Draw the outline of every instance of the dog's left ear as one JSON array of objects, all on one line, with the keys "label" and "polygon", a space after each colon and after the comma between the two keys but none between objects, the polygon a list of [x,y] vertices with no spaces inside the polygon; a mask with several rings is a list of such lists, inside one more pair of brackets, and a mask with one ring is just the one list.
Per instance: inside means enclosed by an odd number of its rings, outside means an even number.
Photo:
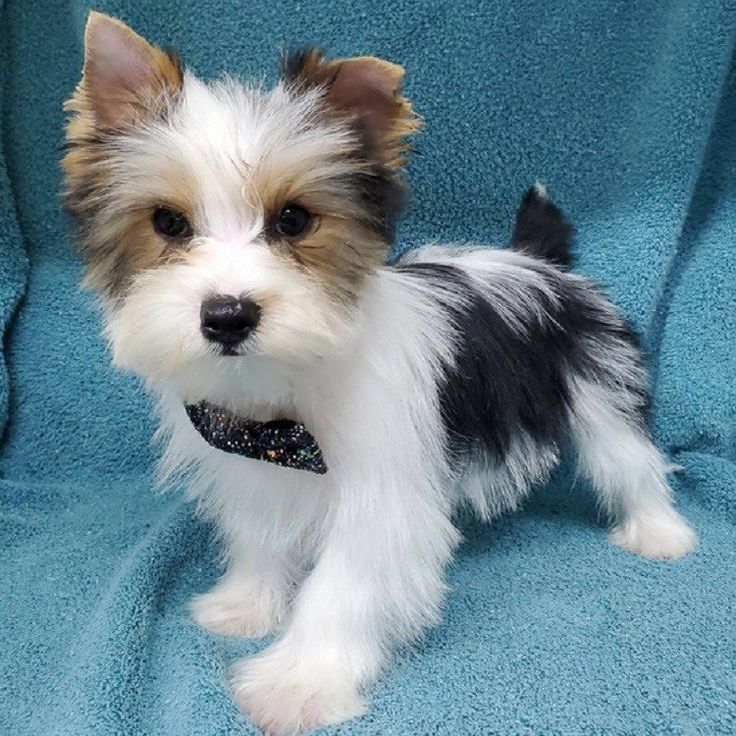
[{"label": "dog's left ear", "polygon": [[402,94],[401,87],[404,75],[404,67],[375,57],[359,57],[326,61],[320,49],[310,49],[302,52],[285,56],[282,77],[288,82],[301,87],[324,87],[326,101],[334,113],[356,119],[364,131],[369,135],[385,165],[392,169],[400,169],[404,163],[408,147],[407,138],[421,128],[421,120],[413,110],[410,101]]}]

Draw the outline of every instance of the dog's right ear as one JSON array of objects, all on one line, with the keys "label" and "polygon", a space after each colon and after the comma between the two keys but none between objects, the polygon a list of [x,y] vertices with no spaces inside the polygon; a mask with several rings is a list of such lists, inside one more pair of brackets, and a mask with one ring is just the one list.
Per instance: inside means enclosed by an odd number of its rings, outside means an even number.
[{"label": "dog's right ear", "polygon": [[183,74],[181,64],[177,56],[154,47],[119,20],[92,10],[88,17],[84,38],[85,59],[82,78],[72,98],[67,102],[66,109],[88,117],[87,123],[97,129],[122,130],[136,120],[158,111],[164,101],[177,95],[183,85]]}]

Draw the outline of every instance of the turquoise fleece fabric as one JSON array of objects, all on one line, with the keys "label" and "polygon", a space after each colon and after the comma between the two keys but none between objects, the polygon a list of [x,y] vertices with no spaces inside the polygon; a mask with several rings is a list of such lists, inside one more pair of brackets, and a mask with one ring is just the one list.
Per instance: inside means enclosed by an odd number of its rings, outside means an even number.
[{"label": "turquoise fleece fabric", "polygon": [[[653,425],[657,440],[683,468],[675,482],[679,504],[702,538],[696,554],[670,565],[641,560],[608,545],[590,495],[567,466],[518,513],[486,526],[466,521],[464,542],[450,571],[445,621],[414,649],[401,655],[374,691],[369,715],[324,733],[420,735],[495,734],[731,734],[736,732],[736,156],[736,80],[733,61],[736,6],[729,0],[485,0],[402,2],[346,0],[177,0],[110,0],[95,7],[121,17],[153,41],[177,47],[193,70],[208,79],[222,73],[273,77],[280,46],[317,41],[336,55],[376,54],[406,65],[406,90],[427,122],[409,171],[414,195],[397,240],[397,253],[428,239],[506,242],[514,208],[526,186],[539,177],[578,227],[577,270],[600,280],[642,334],[653,372]],[[184,604],[218,577],[217,550],[211,532],[177,494],[162,495],[153,490],[150,403],[135,379],[111,370],[93,298],[77,289],[81,268],[58,203],[62,105],[79,77],[87,3],[76,0],[0,0],[1,143],[0,156],[0,324],[4,331],[0,386],[0,734],[51,734],[244,734],[256,732],[230,700],[223,679],[229,663],[266,645],[211,636],[191,623]]]}]

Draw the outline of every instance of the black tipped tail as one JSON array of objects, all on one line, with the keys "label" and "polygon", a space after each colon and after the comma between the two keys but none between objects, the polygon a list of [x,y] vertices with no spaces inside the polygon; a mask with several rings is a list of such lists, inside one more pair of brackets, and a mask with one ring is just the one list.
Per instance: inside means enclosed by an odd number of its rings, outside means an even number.
[{"label": "black tipped tail", "polygon": [[571,262],[571,246],[574,236],[574,229],[567,221],[559,208],[548,199],[546,191],[542,184],[536,183],[526,193],[517,212],[511,244],[513,249],[541,258],[560,266],[569,266]]}]

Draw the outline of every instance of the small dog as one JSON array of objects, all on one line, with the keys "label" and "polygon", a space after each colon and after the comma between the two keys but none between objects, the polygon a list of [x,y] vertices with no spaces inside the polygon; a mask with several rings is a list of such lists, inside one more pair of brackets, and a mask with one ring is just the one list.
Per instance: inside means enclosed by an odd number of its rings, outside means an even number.
[{"label": "small dog", "polygon": [[184,69],[177,56],[154,47],[117,20],[92,12],[86,28],[84,74],[67,107],[66,199],[86,261],[86,284],[101,294],[114,363],[143,377],[160,399],[163,476],[190,478],[191,495],[220,531],[226,547],[227,571],[214,589],[192,601],[195,621],[217,633],[258,638],[280,628],[280,635],[261,655],[234,666],[231,683],[238,703],[266,733],[284,734],[357,716],[365,710],[362,693],[387,663],[391,652],[439,621],[445,588],[443,576],[460,536],[453,521],[458,506],[469,505],[485,520],[514,507],[558,465],[562,444],[570,442],[612,525],[611,542],[648,558],[677,558],[695,547],[696,535],[673,507],[665,460],[646,431],[647,381],[636,343],[620,314],[588,279],[566,272],[571,229],[539,184],[529,190],[518,211],[511,250],[429,245],[385,265],[405,191],[402,170],[409,137],[420,123],[401,90],[403,68],[371,56],[329,61],[317,49],[286,57],[280,82],[270,91],[226,79],[206,84]]}]

